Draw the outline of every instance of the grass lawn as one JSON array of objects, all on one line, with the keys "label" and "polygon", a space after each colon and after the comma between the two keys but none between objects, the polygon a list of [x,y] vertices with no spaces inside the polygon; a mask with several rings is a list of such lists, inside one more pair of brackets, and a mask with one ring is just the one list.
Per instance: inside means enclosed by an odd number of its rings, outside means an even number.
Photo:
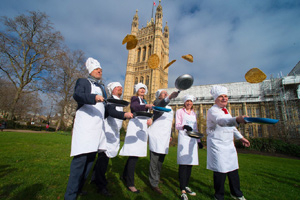
[{"label": "grass lawn", "polygon": [[[69,170],[71,159],[69,156],[70,152],[71,136],[57,133],[32,133],[10,132],[0,132],[0,199],[23,200],[47,199],[51,200],[62,199],[67,185]],[[239,154],[241,188],[245,196],[249,200],[263,200],[270,199],[274,200],[293,199],[300,199],[300,160],[250,154]],[[178,166],[176,162],[176,155],[177,147],[171,147],[168,155],[166,156],[161,176],[162,182],[160,186],[164,194],[159,196],[150,189],[148,178],[149,157],[145,158],[140,158],[137,164],[135,180],[136,187],[141,190],[141,194],[134,194],[128,191],[122,182],[119,178],[125,164],[127,157],[123,157],[119,156],[110,160],[110,164],[107,175],[109,183],[108,188],[113,195],[111,198],[106,198],[97,193],[96,186],[86,183],[85,190],[89,192],[87,196],[77,198],[82,200],[105,199],[135,199],[139,200],[146,199],[150,200],[155,199],[179,199],[180,194],[178,176]],[[206,150],[203,149],[199,151],[199,156],[200,166],[193,166],[192,175],[190,181],[190,187],[197,193],[197,197],[189,197],[189,199],[212,199],[214,192],[213,187],[212,172],[206,169]],[[225,199],[230,199],[229,192],[228,181],[226,181],[226,187]]]}]

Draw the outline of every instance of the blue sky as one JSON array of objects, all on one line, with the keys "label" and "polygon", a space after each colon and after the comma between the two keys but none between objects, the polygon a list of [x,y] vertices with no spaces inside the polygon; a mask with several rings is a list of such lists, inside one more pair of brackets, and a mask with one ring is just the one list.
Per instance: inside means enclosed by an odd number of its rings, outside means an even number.
[{"label": "blue sky", "polygon": [[[170,34],[170,60],[177,60],[169,69],[169,87],[174,87],[175,80],[180,74],[188,73],[194,76],[194,85],[216,84],[245,81],[244,75],[250,68],[257,67],[266,73],[268,80],[272,74],[275,78],[280,74],[286,76],[300,60],[300,1],[296,0],[188,0],[162,0],[163,16],[163,24],[168,23]],[[150,22],[153,0],[112,0],[108,1],[96,0],[1,0],[0,15],[12,17],[31,11],[41,11],[47,14],[55,29],[61,32],[65,39],[66,45],[73,50],[82,49],[87,57],[93,57],[100,61],[103,69],[103,74],[106,83],[114,81],[124,82],[128,52],[122,42],[123,38],[130,33],[132,20],[137,8],[139,17],[139,27],[146,26],[147,20]],[[193,63],[182,60],[181,55],[191,54],[195,57]],[[159,1],[155,0],[157,6]]]}]

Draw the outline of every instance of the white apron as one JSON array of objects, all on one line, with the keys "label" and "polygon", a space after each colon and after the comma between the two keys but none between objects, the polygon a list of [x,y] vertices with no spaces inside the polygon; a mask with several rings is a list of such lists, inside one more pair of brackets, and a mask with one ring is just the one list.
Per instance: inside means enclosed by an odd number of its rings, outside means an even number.
[{"label": "white apron", "polygon": [[[171,130],[173,119],[173,110],[169,111],[171,112],[164,112],[162,116],[155,120],[152,125],[148,128],[149,138],[149,150],[160,154],[168,154],[170,140],[171,134]],[[170,105],[165,107],[171,109]]]},{"label": "white apron", "polygon": [[[103,123],[104,115],[105,108],[103,103],[97,103],[94,105],[84,104],[81,108],[76,111],[76,115],[75,117],[72,136],[71,155],[72,156],[80,155],[85,153],[96,152],[100,149],[106,149],[106,142]],[[102,92],[100,88],[91,83],[91,94],[97,94],[102,95]]]},{"label": "white apron", "polygon": [[[125,138],[124,144],[121,150],[120,151],[119,155],[123,156],[127,156],[146,157],[147,155],[147,142],[148,138],[147,123],[147,119],[143,119],[133,118],[134,119],[130,119],[127,128],[127,132]],[[140,98],[140,105],[144,105],[144,104]]]},{"label": "white apron", "polygon": [[[235,170],[239,168],[238,163],[238,159],[236,149],[234,145],[234,132],[237,131],[235,127],[222,127],[216,124],[215,130],[207,130],[207,169],[218,172],[225,173]],[[233,117],[229,114],[224,115],[223,111],[220,111],[220,115],[222,115],[222,118],[231,118]]]},{"label": "white apron", "polygon": [[[120,146],[120,128],[121,130],[123,120],[111,117],[112,116],[108,116],[104,123],[106,139],[106,144],[107,148],[105,152],[108,157],[111,158],[116,157],[118,153]],[[116,110],[121,112],[123,111],[123,107],[116,107]],[[116,99],[117,99],[117,97],[113,97]]]},{"label": "white apron", "polygon": [[[186,132],[186,130],[179,130],[178,139],[177,158],[177,164],[184,165],[198,165],[198,148],[197,139],[189,137]],[[195,116],[194,115],[190,115],[185,112],[184,113],[183,120],[182,124],[187,125],[188,125],[194,129],[192,130],[197,130],[197,121]]]}]

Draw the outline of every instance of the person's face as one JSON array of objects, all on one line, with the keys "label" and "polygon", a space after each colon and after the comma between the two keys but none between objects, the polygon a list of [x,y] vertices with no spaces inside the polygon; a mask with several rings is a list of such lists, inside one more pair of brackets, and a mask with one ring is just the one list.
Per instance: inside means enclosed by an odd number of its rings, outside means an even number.
[{"label": "person's face", "polygon": [[215,99],[215,104],[216,104],[220,107],[222,107],[220,108],[226,107],[226,106],[228,102],[228,96],[224,94],[223,94],[219,96],[218,96],[216,100]]},{"label": "person's face", "polygon": [[122,87],[120,86],[118,86],[114,88],[112,92],[112,95],[117,95],[115,96],[121,97],[122,93]]},{"label": "person's face", "polygon": [[140,88],[137,93],[138,93],[138,96],[144,96],[145,94],[145,90],[146,92],[145,88]]},{"label": "person's face", "polygon": [[187,110],[191,110],[193,105],[193,102],[191,100],[187,100],[184,104],[184,106]]},{"label": "person's face", "polygon": [[163,99],[167,97],[168,95],[167,91],[161,91],[159,98],[159,99]]},{"label": "person's face", "polygon": [[96,68],[98,69],[94,69],[90,74],[90,75],[99,80],[102,78],[102,69],[100,68]]}]

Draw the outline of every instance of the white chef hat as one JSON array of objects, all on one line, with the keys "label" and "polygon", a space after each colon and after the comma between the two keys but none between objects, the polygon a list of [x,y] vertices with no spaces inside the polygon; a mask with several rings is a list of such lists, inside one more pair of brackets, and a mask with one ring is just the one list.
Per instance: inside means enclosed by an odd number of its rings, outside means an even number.
[{"label": "white chef hat", "polygon": [[144,88],[145,90],[145,96],[147,94],[148,90],[146,85],[142,83],[139,83],[134,86],[135,92],[136,94],[137,92],[140,88]]},{"label": "white chef hat", "polygon": [[95,69],[99,68],[102,69],[99,62],[95,59],[91,57],[89,57],[86,62],[86,64],[85,64],[89,74]]},{"label": "white chef hat", "polygon": [[163,90],[164,89],[160,89],[156,91],[158,92],[155,93],[155,97],[158,99],[160,95]]},{"label": "white chef hat", "polygon": [[112,91],[113,91],[115,87],[121,86],[122,88],[122,85],[118,82],[112,82],[108,84],[107,87],[110,97],[112,95]]},{"label": "white chef hat", "polygon": [[228,91],[226,87],[218,85],[214,85],[211,90],[211,92],[210,92],[214,99],[215,101],[217,98],[217,97],[223,94],[228,95]]},{"label": "white chef hat", "polygon": [[191,100],[193,103],[195,99],[196,98],[192,95],[187,95],[183,97],[184,103],[188,100]]}]

